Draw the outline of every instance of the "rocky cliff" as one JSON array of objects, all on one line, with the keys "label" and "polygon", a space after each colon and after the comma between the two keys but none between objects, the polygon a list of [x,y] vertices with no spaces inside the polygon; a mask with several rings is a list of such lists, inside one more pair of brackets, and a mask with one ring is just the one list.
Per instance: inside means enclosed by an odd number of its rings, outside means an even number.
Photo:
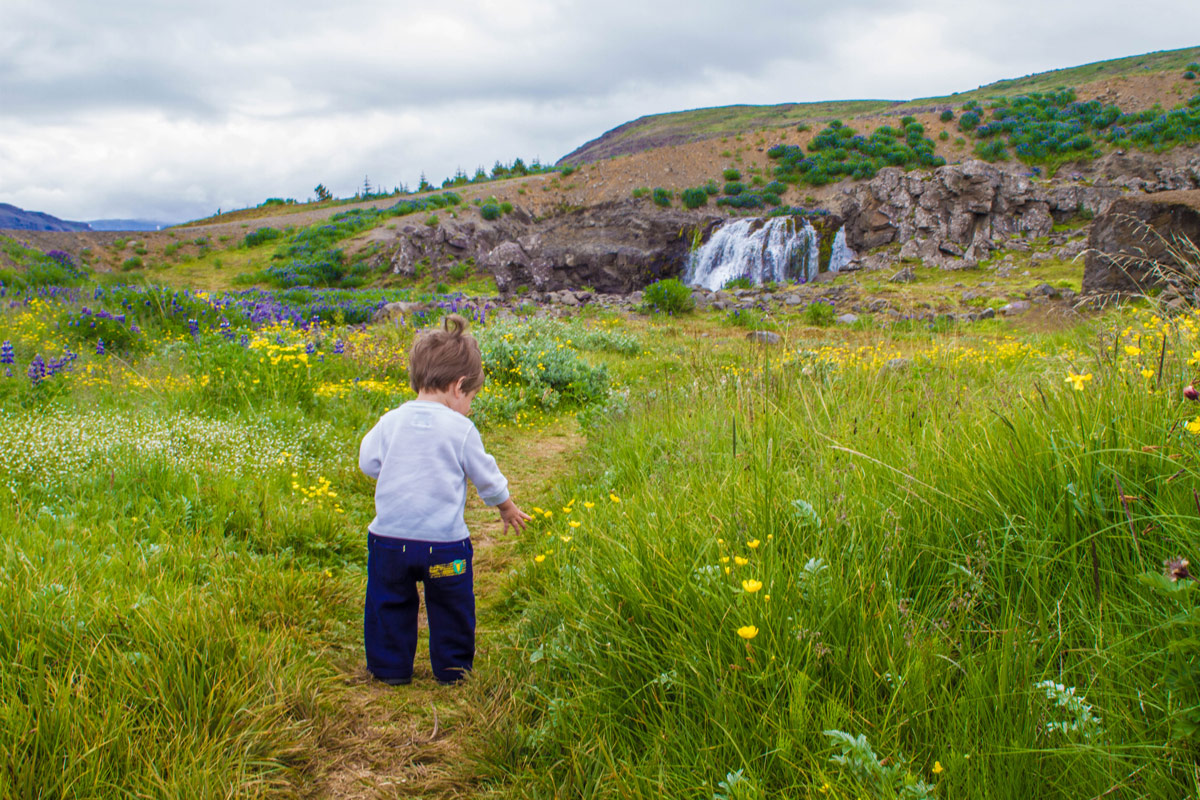
[{"label": "rocky cliff", "polygon": [[[1180,148],[1164,155],[1118,152],[1049,178],[1021,164],[969,161],[922,172],[885,168],[869,181],[849,184],[830,204],[821,230],[824,239],[844,224],[847,244],[858,256],[858,267],[888,267],[899,257],[951,269],[972,267],[998,249],[1017,245],[1018,240],[1049,235],[1053,224],[1070,218],[1103,216],[1120,198],[1200,187],[1200,148]],[[536,219],[519,209],[496,221],[487,222],[468,209],[460,219],[444,219],[435,227],[409,223],[395,230],[374,230],[363,243],[377,246],[376,265],[406,276],[468,260],[494,275],[502,293],[523,285],[542,291],[590,287],[602,292],[628,293],[660,278],[681,275],[691,248],[706,240],[727,217],[710,211],[690,212],[630,199],[605,203]],[[1107,247],[1105,239],[1092,246]]]}]

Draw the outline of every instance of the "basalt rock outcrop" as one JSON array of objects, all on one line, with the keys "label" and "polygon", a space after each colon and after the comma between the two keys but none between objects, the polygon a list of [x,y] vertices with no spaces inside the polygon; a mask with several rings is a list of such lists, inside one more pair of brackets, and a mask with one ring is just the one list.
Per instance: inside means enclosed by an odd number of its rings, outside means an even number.
[{"label": "basalt rock outcrop", "polygon": [[1086,293],[1103,295],[1140,293],[1165,283],[1176,283],[1171,274],[1196,257],[1193,245],[1200,245],[1200,190],[1186,190],[1122,197],[1113,203],[1104,214],[1095,219],[1090,230],[1084,270],[1083,289]]},{"label": "basalt rock outcrop", "polygon": [[952,268],[971,267],[1013,238],[1046,236],[1057,219],[1083,212],[1100,213],[1120,195],[1120,189],[1078,185],[1046,186],[1029,175],[1004,170],[978,160],[927,171],[905,172],[898,168],[883,168],[874,179],[849,187],[841,200],[839,213],[845,220],[847,245],[859,253],[893,243],[901,243],[900,256],[905,259],[920,259],[926,264]]},{"label": "basalt rock outcrop", "polygon": [[569,211],[538,221],[517,209],[512,214],[489,223],[469,210],[459,212],[467,219],[443,219],[435,228],[411,223],[393,231],[377,230],[369,240],[383,245],[376,262],[398,274],[415,275],[424,267],[434,268],[471,259],[481,269],[492,274],[502,294],[524,285],[541,292],[586,287],[605,293],[629,293],[661,278],[679,275],[695,240],[706,238],[725,217],[692,213],[676,209],[661,209],[644,202],[629,200]]}]

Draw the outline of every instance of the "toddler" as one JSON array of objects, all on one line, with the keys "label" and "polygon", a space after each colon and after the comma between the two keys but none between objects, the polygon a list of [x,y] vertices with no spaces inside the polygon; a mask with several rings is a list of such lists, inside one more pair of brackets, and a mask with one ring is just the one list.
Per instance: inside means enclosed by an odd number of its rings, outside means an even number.
[{"label": "toddler", "polygon": [[361,441],[359,468],[377,481],[375,493],[376,515],[368,531],[368,574],[364,620],[364,638],[368,670],[378,679],[393,685],[410,684],[416,647],[419,600],[415,584],[423,582],[429,630],[429,648],[433,673],[440,684],[459,682],[472,668],[475,648],[475,609],[471,542],[463,516],[468,477],[485,503],[498,508],[506,534],[510,525],[519,532],[530,518],[510,499],[506,479],[484,447],[477,429],[468,418],[472,401],[484,382],[479,346],[459,315],[445,316],[442,329],[419,335],[412,348],[408,374],[418,397],[385,414]]}]

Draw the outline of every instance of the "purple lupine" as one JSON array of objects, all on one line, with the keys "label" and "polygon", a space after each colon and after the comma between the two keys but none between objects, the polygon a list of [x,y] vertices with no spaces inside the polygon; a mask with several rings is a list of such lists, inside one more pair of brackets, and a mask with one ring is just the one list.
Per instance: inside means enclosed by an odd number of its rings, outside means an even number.
[{"label": "purple lupine", "polygon": [[335,342],[332,351],[334,353],[340,355],[344,353],[345,345],[345,341],[340,339]]},{"label": "purple lupine", "polygon": [[45,378],[46,373],[45,364],[40,354],[36,354],[32,360],[28,369],[27,374],[31,382],[36,385]]},{"label": "purple lupine", "polygon": [[0,364],[7,365],[11,365],[15,363],[15,352],[11,340],[5,340],[0,346]]},{"label": "purple lupine", "polygon": [[98,338],[96,348],[96,355],[105,355],[106,351],[104,342],[102,338]]},{"label": "purple lupine", "polygon": [[189,318],[187,321],[188,328],[193,338],[197,338],[199,335],[199,324],[196,319]]},{"label": "purple lupine", "polygon": [[310,356],[314,355],[316,353],[317,347],[315,342],[310,341],[306,345],[305,349],[305,353]]}]

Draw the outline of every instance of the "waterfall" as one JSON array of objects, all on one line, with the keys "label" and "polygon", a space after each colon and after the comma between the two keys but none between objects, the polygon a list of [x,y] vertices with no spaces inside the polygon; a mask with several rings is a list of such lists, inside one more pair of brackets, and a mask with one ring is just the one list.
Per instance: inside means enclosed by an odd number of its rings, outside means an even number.
[{"label": "waterfall", "polygon": [[[767,219],[753,218],[733,220],[722,225],[705,244],[692,254],[684,274],[684,283],[718,291],[730,280],[747,277],[755,284],[770,282],[809,282],[817,276],[819,267],[819,235],[808,221],[785,216]],[[844,231],[840,231],[834,242],[831,270],[843,268],[853,255],[845,245]]]},{"label": "waterfall", "polygon": [[829,268],[829,272],[837,272],[849,264],[854,255],[846,244],[845,229],[843,225],[838,231],[832,244]]}]

